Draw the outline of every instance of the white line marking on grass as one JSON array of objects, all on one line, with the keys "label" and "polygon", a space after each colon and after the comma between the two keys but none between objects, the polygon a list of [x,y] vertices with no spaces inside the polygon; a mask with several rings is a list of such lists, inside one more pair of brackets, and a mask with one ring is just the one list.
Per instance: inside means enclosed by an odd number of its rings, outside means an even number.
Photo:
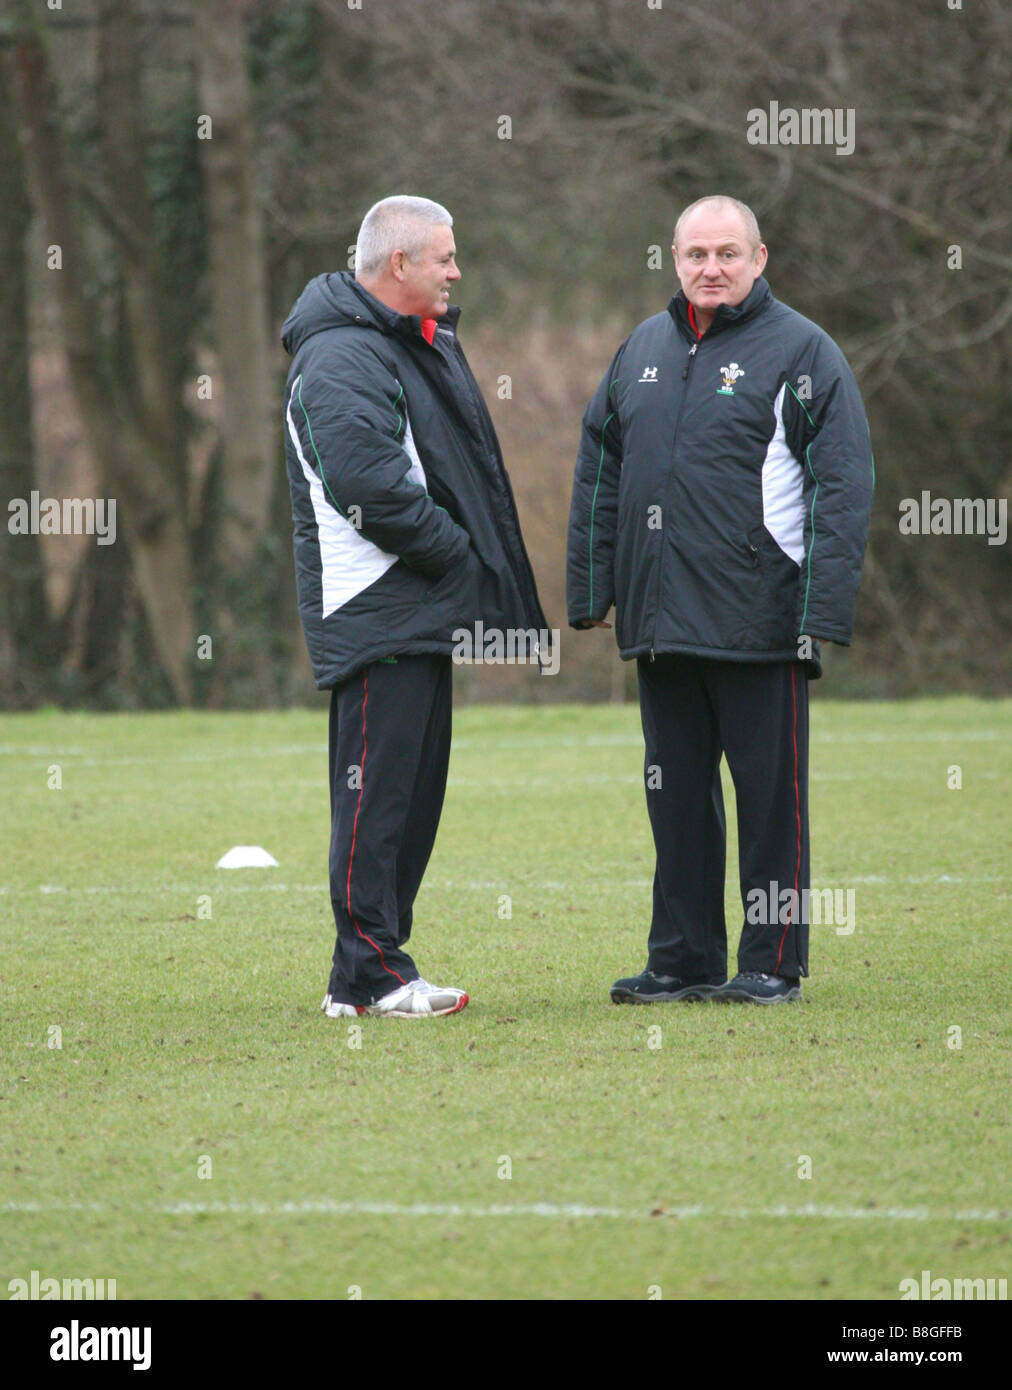
[{"label": "white line marking on grass", "polygon": [[46,758],[60,758],[85,756],[85,750],[78,748],[61,748],[50,745],[45,746],[35,745],[0,744],[0,756],[20,756]]},{"label": "white line marking on grass", "polygon": [[[100,756],[87,749],[34,744],[0,743],[0,756],[40,759],[75,759],[88,766],[166,765],[172,763],[192,764],[307,755],[322,758],[327,754],[326,742],[216,748],[207,752],[152,755]],[[506,736],[457,734],[453,738],[454,749],[463,751],[474,750],[486,755],[489,751],[530,749],[643,748],[642,733],[634,732],[609,735],[514,735]],[[839,733],[812,731],[810,743],[828,745],[958,743],[991,742],[1008,737],[1004,730],[977,727],[952,730],[843,732]]]},{"label": "white line marking on grass", "polygon": [[[207,883],[103,885],[72,886],[45,884],[29,887],[0,885],[0,894],[22,895],[72,893],[89,895],[118,894],[141,895],[154,892],[180,896],[207,891]],[[979,875],[968,878],[946,874],[900,876],[880,875],[845,875],[838,881],[847,884],[870,884],[947,885],[1002,883],[1009,881],[1009,875]],[[609,878],[598,880],[563,880],[530,878],[522,886],[533,889],[571,892],[585,889],[610,890],[640,889],[651,886],[652,878],[646,876],[632,879]],[[246,893],[298,893],[329,894],[329,884],[323,882],[314,884],[256,883],[224,883],[214,880],[214,892],[223,894]],[[507,880],[430,880],[422,883],[421,889],[431,891],[502,891]],[[820,891],[820,885],[815,884],[812,891]]]},{"label": "white line marking on grass", "polygon": [[[567,787],[619,785],[642,787],[644,778],[638,774],[590,776],[566,776],[554,774],[544,776],[522,775],[511,777],[480,776],[448,776],[447,783],[448,788],[475,789],[484,793],[490,790],[523,791],[529,788],[563,789]],[[869,769],[865,771],[810,771],[809,780],[814,783],[869,782],[873,775],[877,783],[886,780],[897,782],[908,780],[909,773],[902,767]],[[985,779],[996,780],[1005,776],[1004,772],[986,770],[973,775]],[[724,782],[731,788],[730,774],[725,772]]]},{"label": "white line marking on grass", "polygon": [[278,1203],[247,1201],[223,1202],[182,1202],[162,1204],[135,1204],[7,1202],[0,1205],[0,1211],[15,1214],[43,1214],[66,1211],[84,1211],[107,1214],[124,1210],[164,1216],[214,1215],[267,1216],[310,1215],[479,1218],[524,1217],[547,1219],[602,1219],[647,1221],[665,1218],[679,1219],[773,1220],[794,1219],[838,1221],[980,1222],[1001,1223],[1012,1220],[1012,1213],[1000,1209],[941,1211],[923,1207],[852,1207],[810,1204],[797,1207],[782,1205],[764,1208],[720,1207],[698,1204],[650,1209],[596,1206],[573,1203],[500,1204],[484,1205],[461,1203],[405,1203],[319,1199]]},{"label": "white line marking on grass", "polygon": [[[520,791],[533,787],[563,788],[573,786],[621,785],[643,787],[643,776],[638,774],[585,776],[566,776],[554,774],[544,776],[522,775],[511,777],[480,776],[448,776],[447,783],[448,788],[465,788],[486,791],[491,789]],[[871,772],[858,773],[853,771],[825,772],[809,773],[809,780],[818,782],[857,781],[870,781]],[[890,769],[874,768],[875,779],[905,780],[908,774],[902,769]]]},{"label": "white line marking on grass", "polygon": [[1007,879],[1007,875],[980,875],[967,878],[947,874],[935,875],[923,875],[898,877],[882,875],[846,876],[840,881],[850,884],[874,883],[879,884],[897,883],[946,885],[968,883],[973,884],[1003,882]]},{"label": "white line marking on grass", "polygon": [[975,742],[989,742],[1004,736],[998,730],[978,728],[949,731],[940,730],[917,732],[895,732],[889,731],[858,733],[816,733],[811,738],[810,742],[830,744],[871,744]]},{"label": "white line marking on grass", "polygon": [[[476,735],[454,735],[453,746],[460,749],[473,749],[484,752],[492,749],[553,748],[578,748],[643,747],[642,733],[620,733],[612,735],[563,735],[531,736],[515,735],[503,737]],[[818,731],[811,733],[810,742],[833,744],[931,743],[961,741],[972,742],[993,741],[1005,736],[1001,730],[978,728],[960,730],[890,731],[825,733]]]},{"label": "white line marking on grass", "polygon": [[489,776],[473,777],[448,776],[447,787],[473,788],[485,791],[491,789],[516,790],[521,791],[527,788],[542,787],[557,788],[580,785],[628,785],[640,787],[644,784],[642,776],[633,774],[606,776],[582,776],[566,777],[553,774],[548,776],[493,777]]},{"label": "white line marking on grass", "polygon": [[139,766],[156,765],[163,766],[180,763],[195,764],[263,758],[311,755],[324,759],[328,752],[326,743],[312,744],[277,745],[264,747],[253,746],[234,749],[220,749],[203,753],[182,753],[167,755],[107,756],[96,755],[81,749],[61,749],[8,745],[0,745],[0,756],[22,756],[50,761],[74,759],[84,766]]}]

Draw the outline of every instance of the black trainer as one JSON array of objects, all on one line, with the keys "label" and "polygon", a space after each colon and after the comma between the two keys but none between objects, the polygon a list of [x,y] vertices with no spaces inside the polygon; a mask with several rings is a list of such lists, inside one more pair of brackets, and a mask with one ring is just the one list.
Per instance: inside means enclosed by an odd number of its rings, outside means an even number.
[{"label": "black trainer", "polygon": [[701,981],[690,982],[680,978],[660,975],[648,969],[638,976],[620,979],[613,984],[610,991],[612,1002],[618,1004],[647,1004],[661,1001],[698,1000],[709,998],[720,986]]},{"label": "black trainer", "polygon": [[773,1004],[801,999],[800,981],[795,978],[783,977],[755,971],[741,973],[714,992],[712,997],[720,1001],[743,1001],[761,1004]]}]

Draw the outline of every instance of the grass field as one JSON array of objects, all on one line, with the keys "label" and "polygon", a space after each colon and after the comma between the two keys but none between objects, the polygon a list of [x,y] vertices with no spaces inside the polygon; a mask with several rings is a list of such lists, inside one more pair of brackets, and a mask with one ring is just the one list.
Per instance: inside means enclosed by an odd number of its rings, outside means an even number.
[{"label": "grass field", "polygon": [[[1012,704],[958,699],[904,704],[814,703],[812,725],[813,884],[855,890],[854,931],[814,925],[804,1002],[775,1008],[706,1004],[614,1008],[607,986],[644,965],[653,858],[642,788],[638,711],[630,706],[459,709],[442,830],[417,907],[413,950],[424,975],[469,989],[471,1006],[449,1020],[330,1022],[319,1012],[333,943],[327,880],[326,713],[81,715],[52,712],[0,718],[3,1081],[0,1090],[0,1291],[16,1276],[116,1278],[118,1298],[348,1298],[621,1298],[897,1298],[901,1278],[1009,1276],[1007,1169],[1009,840]],[[215,861],[234,844],[262,844],[280,861],[277,869],[215,871]],[[740,913],[733,881],[727,895],[733,942]]]}]

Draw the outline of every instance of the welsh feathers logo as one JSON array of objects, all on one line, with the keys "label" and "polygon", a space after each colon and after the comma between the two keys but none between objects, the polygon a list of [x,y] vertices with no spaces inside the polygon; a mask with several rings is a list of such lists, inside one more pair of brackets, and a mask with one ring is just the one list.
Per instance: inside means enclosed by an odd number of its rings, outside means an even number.
[{"label": "welsh feathers logo", "polygon": [[717,394],[734,395],[734,383],[746,374],[734,361],[727,366],[723,366],[719,369],[722,376],[722,386],[718,389]]}]

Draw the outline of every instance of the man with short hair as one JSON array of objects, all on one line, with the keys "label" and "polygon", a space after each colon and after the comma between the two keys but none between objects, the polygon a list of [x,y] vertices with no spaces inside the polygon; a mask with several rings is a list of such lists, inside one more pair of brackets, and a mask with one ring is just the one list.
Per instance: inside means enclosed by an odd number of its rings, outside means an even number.
[{"label": "man with short hair", "polygon": [[[613,603],[621,657],[637,660],[649,811],[657,856],[647,967],[640,975],[615,981],[610,994],[616,1003],[711,998],[773,1004],[800,999],[800,978],[808,975],[808,680],[821,674],[820,640],[850,644],[875,477],[867,424],[856,382],[838,347],[821,329],[774,298],[762,273],[768,257],[752,210],[734,198],[710,195],[688,206],[677,221],[672,251],[681,287],[665,311],[645,321],[624,341],[585,413],[570,514],[567,589],[570,625],[601,628]],[[725,827],[719,770],[722,753],[728,762],[737,802],[740,886],[745,913],[735,979],[726,982]]]},{"label": "man with short hair", "polygon": [[285,396],[286,457],[292,498],[299,608],[318,688],[330,689],[331,899],[338,931],[324,1011],[332,1019],[370,1014],[406,1018],[453,1015],[469,1002],[463,989],[438,987],[421,978],[407,949],[415,898],[433,846],[445,791],[451,732],[451,654],[461,627],[547,629],[492,421],[455,334],[459,310],[449,303],[450,288],[459,278],[450,213],[429,199],[396,195],[378,202],[364,217],[356,247],[356,273],[323,274],[310,281],[285,322],[282,339],[292,359]]}]

